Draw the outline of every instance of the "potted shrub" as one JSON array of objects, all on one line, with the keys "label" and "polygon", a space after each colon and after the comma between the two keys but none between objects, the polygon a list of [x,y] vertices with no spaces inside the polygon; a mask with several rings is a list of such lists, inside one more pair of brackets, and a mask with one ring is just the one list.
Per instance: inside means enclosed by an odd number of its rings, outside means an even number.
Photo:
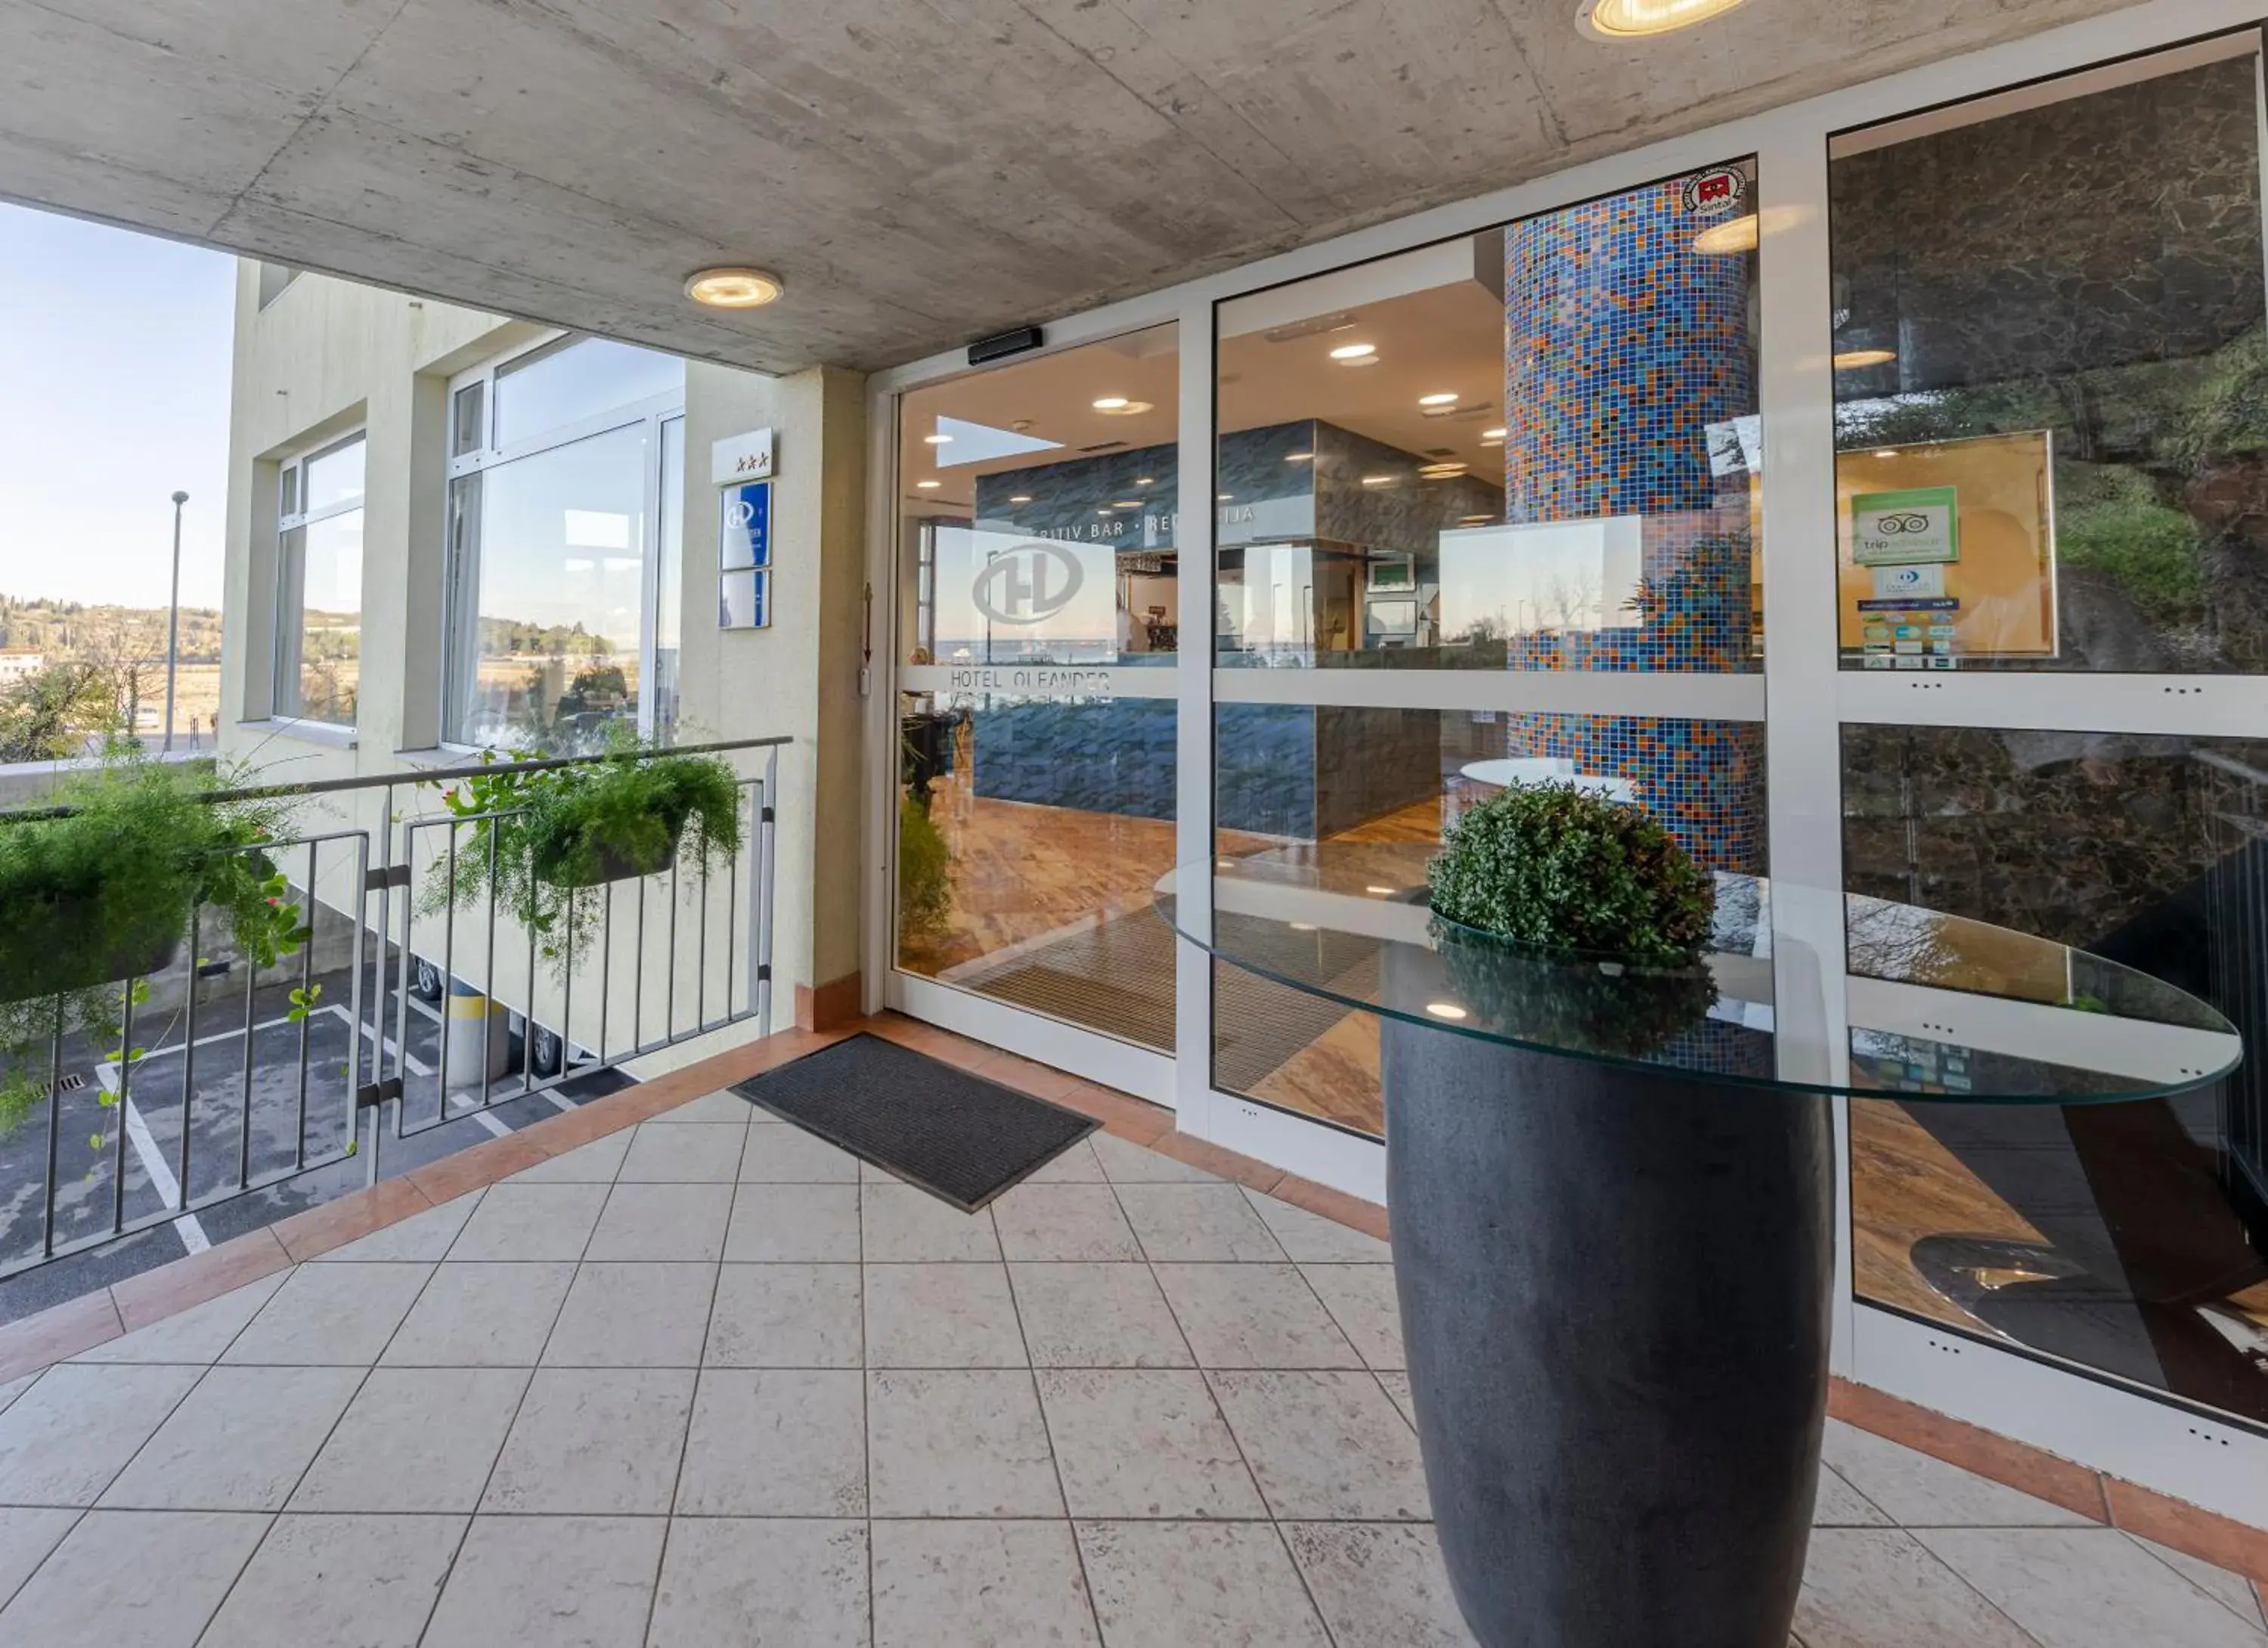
[{"label": "potted shrub", "polygon": [[213,907],[244,955],[263,967],[296,950],[310,935],[280,870],[258,843],[276,839],[288,822],[289,804],[278,799],[209,798],[207,771],[166,766],[122,748],[111,754],[99,769],[58,784],[53,805],[0,826],[0,1046],[9,1073],[0,1084],[0,1135],[47,1098],[46,1066],[32,1052],[58,1030],[82,1033],[112,1057],[136,1058],[139,1051],[121,1048],[125,980],[132,979],[135,1001],[147,998],[141,981],[172,966],[199,904]]},{"label": "potted shrub", "polygon": [[1388,1189],[1412,1401],[1444,1561],[1466,1618],[1480,1642],[1782,1644],[1802,1574],[1825,1387],[1832,1135],[1823,1099],[1698,1078],[1686,1068],[1712,1055],[1714,986],[1705,959],[1714,901],[1712,879],[1640,810],[1564,785],[1507,788],[1448,829],[1427,874],[1436,950],[1395,945],[1383,982],[1397,1013],[1382,1025]]},{"label": "potted shrub", "polygon": [[466,822],[453,881],[446,859],[430,867],[420,906],[429,914],[475,904],[484,890],[536,936],[544,958],[562,972],[579,956],[603,913],[609,884],[663,871],[676,863],[705,869],[730,858],[741,845],[739,789],[730,767],[712,757],[657,752],[623,744],[593,763],[528,771],[479,770],[448,782],[443,798],[451,813]]}]

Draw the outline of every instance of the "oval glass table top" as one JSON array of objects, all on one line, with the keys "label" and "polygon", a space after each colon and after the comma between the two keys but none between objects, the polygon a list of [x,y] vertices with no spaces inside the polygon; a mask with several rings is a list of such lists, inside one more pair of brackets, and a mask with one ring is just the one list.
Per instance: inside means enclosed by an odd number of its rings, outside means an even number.
[{"label": "oval glass table top", "polygon": [[[1751,1087],[1950,1102],[2013,1104],[2101,1103],[2182,1093],[2227,1075],[2241,1061],[2242,1039],[2220,1012],[2189,993],[2132,967],[2046,939],[1918,907],[1719,873],[1712,944],[1697,963],[1671,968],[1541,950],[1446,923],[1426,907],[1425,863],[1439,849],[1428,843],[1328,844],[1274,849],[1180,867],[1157,883],[1160,914],[1220,961],[1352,1010],[1526,1049]],[[1825,984],[1838,946],[1843,951],[1842,1026],[1831,1022]],[[1782,901],[1779,963],[1774,960],[1773,899]],[[1848,1048],[1844,1069],[1826,1055],[1838,1034]]]}]

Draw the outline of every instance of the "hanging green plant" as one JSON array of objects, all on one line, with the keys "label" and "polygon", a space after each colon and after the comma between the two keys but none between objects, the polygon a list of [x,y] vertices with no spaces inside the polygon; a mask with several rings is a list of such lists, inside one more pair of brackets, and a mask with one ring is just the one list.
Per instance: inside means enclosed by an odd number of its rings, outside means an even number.
[{"label": "hanging green plant", "polygon": [[573,965],[603,921],[609,884],[659,872],[674,864],[696,872],[711,871],[737,852],[742,840],[739,785],[729,766],[712,757],[662,753],[624,743],[594,763],[528,771],[512,770],[493,754],[483,757],[485,769],[446,780],[443,801],[461,824],[453,872],[446,855],[428,868],[420,897],[420,911],[437,916],[452,907],[475,908],[486,894],[535,935],[540,953],[560,973]]},{"label": "hanging green plant", "polygon": [[0,822],[0,1137],[48,1097],[48,1063],[31,1056],[51,1035],[81,1033],[112,1059],[137,1062],[142,1050],[122,1046],[125,1007],[148,999],[144,980],[173,964],[197,907],[210,907],[246,958],[265,967],[299,948],[310,934],[284,877],[261,843],[276,841],[288,825],[290,802],[273,798],[208,800],[210,772],[158,763],[129,747],[111,751],[99,769],[65,779],[49,800],[64,813]]}]

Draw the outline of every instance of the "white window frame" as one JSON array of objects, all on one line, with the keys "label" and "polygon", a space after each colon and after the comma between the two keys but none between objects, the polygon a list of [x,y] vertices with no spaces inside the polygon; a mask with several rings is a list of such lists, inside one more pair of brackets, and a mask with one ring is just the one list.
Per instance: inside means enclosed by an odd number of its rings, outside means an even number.
[{"label": "white window frame", "polygon": [[[587,340],[587,334],[554,330],[454,375],[448,380],[443,514],[445,525],[443,633],[438,664],[440,672],[438,747],[452,753],[478,754],[477,748],[454,739],[456,706],[451,702],[452,651],[458,634],[457,615],[451,607],[456,535],[456,484],[460,479],[594,436],[643,423],[647,425],[647,452],[642,505],[645,552],[640,593],[638,738],[650,742],[656,735],[653,691],[661,544],[662,424],[686,417],[684,388],[614,407],[502,447],[496,445],[497,380],[513,371]],[[481,428],[473,446],[459,452],[460,391],[479,384]]]},{"label": "white window frame", "polygon": [[[1846,721],[1999,728],[2054,727],[2268,737],[2268,677],[2109,675],[2043,671],[1889,677],[1841,667],[1836,620],[1833,396],[1827,145],[1835,134],[2242,31],[2256,37],[2261,18],[2248,0],[2148,0],[2144,4],[1733,121],[1049,323],[1048,354],[1174,320],[1179,330],[1182,635],[1210,645],[1214,554],[1211,491],[1216,304],[1732,158],[1756,157],[1762,235],[1758,390],[1768,460],[1764,478],[1766,666],[1762,675],[1700,680],[1765,722],[1769,829],[1782,1068],[1840,1078],[1849,1064],[1843,972],[1840,725]],[[1838,1373],[2257,1526],[2268,1526],[2268,1434],[2162,1394],[1879,1309],[1853,1298],[1848,1215],[1838,1222],[1833,1367]],[[897,703],[921,675],[899,662],[895,636],[880,652],[868,709],[865,838],[872,845],[862,917],[868,1009],[891,1006],[1175,1107],[1179,1127],[1367,1197],[1383,1196],[1382,1146],[1211,1087],[1211,970],[1202,952],[1182,946],[1175,1059],[895,969],[893,935]],[[1179,706],[1179,859],[1192,862],[1212,851],[1211,724],[1214,703],[1284,689],[1315,703],[1367,690],[1364,702],[1482,708],[1609,710],[1653,697],[1649,688],[1535,673],[1476,683],[1453,672],[1305,671],[1279,688],[1271,672],[1217,672],[1208,650],[1183,652],[1170,675]],[[971,372],[954,351],[883,371],[869,379],[868,574],[882,612],[895,612],[899,396]],[[1850,1207],[1848,1107],[1836,1101],[1837,1195]],[[1696,678],[1669,677],[1689,707]]]},{"label": "white window frame", "polygon": [[[312,730],[358,730],[361,690],[357,685],[356,718],[343,722],[284,711],[284,661],[286,656],[283,599],[290,582],[288,535],[316,523],[366,510],[369,468],[367,426],[358,426],[345,434],[328,438],[278,462],[276,479],[276,572],[270,605],[269,703],[276,722]],[[364,489],[348,501],[313,510],[306,510],[306,471],[312,465],[359,443],[364,446]],[[304,535],[299,551],[303,563],[299,583],[304,607]],[[298,646],[293,645],[289,655],[298,657]],[[361,661],[357,646],[357,678]],[[287,511],[287,502],[299,507]]]}]

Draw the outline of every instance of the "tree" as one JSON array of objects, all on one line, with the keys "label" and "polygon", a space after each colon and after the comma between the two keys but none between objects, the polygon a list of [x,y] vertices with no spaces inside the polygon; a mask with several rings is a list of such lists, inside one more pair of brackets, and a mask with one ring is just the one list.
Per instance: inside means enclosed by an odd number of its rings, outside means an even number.
[{"label": "tree", "polygon": [[62,760],[81,754],[89,735],[114,733],[122,729],[121,683],[112,670],[86,661],[54,664],[10,683],[0,694],[0,761],[17,762]]}]

